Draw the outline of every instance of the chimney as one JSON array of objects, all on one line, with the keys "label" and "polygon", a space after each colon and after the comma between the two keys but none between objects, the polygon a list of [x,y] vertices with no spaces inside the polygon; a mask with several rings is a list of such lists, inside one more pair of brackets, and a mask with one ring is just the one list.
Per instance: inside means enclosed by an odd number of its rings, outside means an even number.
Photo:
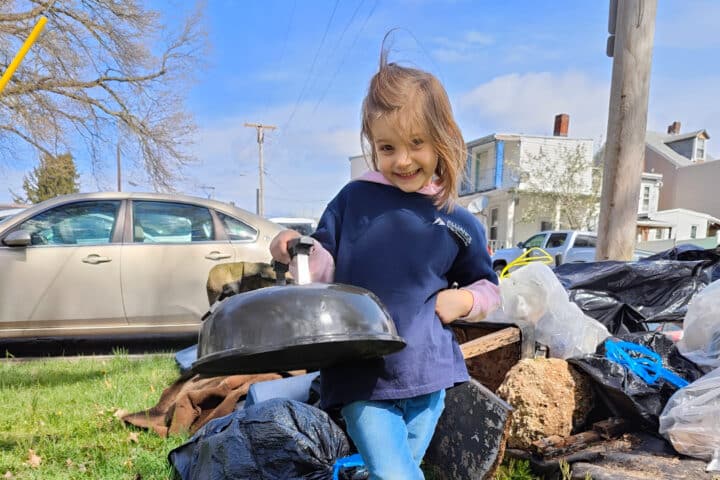
[{"label": "chimney", "polygon": [[675,121],[670,125],[669,125],[667,129],[667,133],[675,135],[680,133],[681,124],[679,121]]},{"label": "chimney", "polygon": [[561,136],[566,137],[568,136],[569,122],[569,114],[559,114],[555,116],[554,127],[554,131],[553,136]]}]

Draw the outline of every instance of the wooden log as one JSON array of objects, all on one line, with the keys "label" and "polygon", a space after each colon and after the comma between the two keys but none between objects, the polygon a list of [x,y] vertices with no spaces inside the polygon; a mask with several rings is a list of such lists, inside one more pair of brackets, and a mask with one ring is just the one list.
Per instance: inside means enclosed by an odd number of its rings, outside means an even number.
[{"label": "wooden log", "polygon": [[461,344],[460,346],[464,359],[471,358],[497,349],[521,341],[520,329],[516,327],[508,327],[503,329],[481,337],[476,338],[467,342]]},{"label": "wooden log", "polygon": [[614,417],[606,420],[594,423],[591,430],[565,437],[554,435],[538,440],[532,443],[534,451],[545,458],[550,458],[578,451],[583,449],[594,443],[616,437],[623,433],[627,432],[630,427],[630,423],[623,419]]},{"label": "wooden log", "polygon": [[585,448],[591,444],[600,441],[604,439],[602,435],[595,431],[588,431],[566,437],[552,436],[541,439],[533,442],[533,448],[537,453],[546,458],[552,457],[580,450]]}]

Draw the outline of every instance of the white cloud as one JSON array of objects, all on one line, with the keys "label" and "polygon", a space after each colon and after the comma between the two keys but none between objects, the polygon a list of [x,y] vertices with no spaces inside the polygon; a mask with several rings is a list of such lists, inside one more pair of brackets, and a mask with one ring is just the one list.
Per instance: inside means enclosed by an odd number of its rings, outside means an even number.
[{"label": "white cloud", "polygon": [[482,45],[490,45],[494,43],[494,37],[488,34],[482,32],[474,31],[469,31],[464,34],[465,40],[470,43]]},{"label": "white cloud", "polygon": [[468,31],[461,34],[456,38],[442,37],[436,37],[432,39],[432,44],[437,46],[431,49],[431,54],[433,58],[439,61],[447,63],[456,63],[467,62],[478,59],[486,51],[481,47],[486,47],[493,44],[495,40],[493,36],[479,31]]},{"label": "white cloud", "polygon": [[459,97],[457,111],[466,135],[481,136],[496,132],[535,134],[539,135],[552,134],[554,116],[559,113],[566,113],[570,115],[570,135],[585,138],[597,138],[605,133],[609,93],[609,84],[592,78],[585,73],[572,71],[563,73],[544,72],[521,74],[516,73],[497,77],[472,89]]},{"label": "white cloud", "polygon": [[[610,83],[583,72],[570,71],[554,73],[542,72],[521,74],[517,73],[496,77],[459,96],[456,102],[459,121],[468,141],[492,133],[520,133],[542,135],[552,134],[554,116],[559,113],[570,114],[570,136],[592,138],[597,142],[606,136]],[[708,151],[715,158],[720,157],[720,104],[718,93],[719,77],[706,76],[679,80],[660,77],[652,77],[648,113],[648,129],[664,132],[669,124],[676,120],[681,122],[683,131],[706,129],[712,138],[708,143]]]}]

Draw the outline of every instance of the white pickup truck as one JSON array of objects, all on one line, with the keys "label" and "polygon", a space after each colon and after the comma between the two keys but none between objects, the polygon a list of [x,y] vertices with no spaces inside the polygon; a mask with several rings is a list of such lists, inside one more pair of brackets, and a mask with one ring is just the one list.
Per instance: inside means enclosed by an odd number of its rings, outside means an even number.
[{"label": "white pickup truck", "polygon": [[542,231],[532,236],[523,242],[519,242],[516,247],[497,250],[492,257],[493,268],[496,272],[500,273],[504,267],[529,249],[535,247],[540,247],[556,260],[556,264],[566,263],[595,262],[595,251],[597,239],[597,234],[593,232],[586,232],[571,230],[556,230],[554,231]]}]

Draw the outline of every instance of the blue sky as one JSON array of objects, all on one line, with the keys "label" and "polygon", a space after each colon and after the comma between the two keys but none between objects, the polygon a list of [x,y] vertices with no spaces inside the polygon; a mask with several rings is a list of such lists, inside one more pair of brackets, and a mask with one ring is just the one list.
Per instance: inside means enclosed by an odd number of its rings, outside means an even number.
[{"label": "blue sky", "polygon": [[[570,114],[570,135],[594,139],[597,147],[605,136],[612,60],[606,56],[608,1],[538,1],[325,0],[208,0],[205,18],[210,47],[206,65],[199,72],[186,102],[200,126],[193,150],[199,161],[185,172],[187,179],[177,186],[182,192],[231,201],[254,212],[258,177],[258,156],[254,129],[242,127],[246,121],[277,125],[280,129],[267,134],[265,146],[266,215],[318,216],[327,202],[350,177],[348,156],[359,154],[359,107],[369,80],[375,69],[384,32],[399,26],[390,58],[434,72],[446,86],[465,139],[470,140],[495,132],[538,134],[551,134],[555,113]],[[720,2],[709,0],[659,0],[647,128],[662,131],[674,120],[681,121],[683,131],[705,128],[710,135],[709,154],[720,157],[720,39]],[[23,174],[34,164],[0,167],[9,187],[0,189],[0,202],[9,200],[8,188],[19,191]],[[89,166],[79,160],[83,191],[110,189],[115,185],[112,170],[99,183],[89,175]],[[153,2],[166,16],[176,15],[183,2]],[[144,189],[138,171],[124,174],[142,185],[126,189]]]}]

